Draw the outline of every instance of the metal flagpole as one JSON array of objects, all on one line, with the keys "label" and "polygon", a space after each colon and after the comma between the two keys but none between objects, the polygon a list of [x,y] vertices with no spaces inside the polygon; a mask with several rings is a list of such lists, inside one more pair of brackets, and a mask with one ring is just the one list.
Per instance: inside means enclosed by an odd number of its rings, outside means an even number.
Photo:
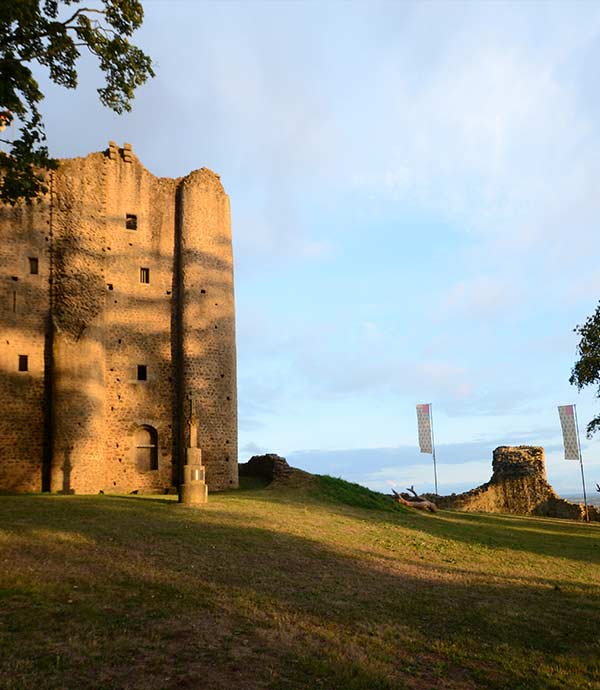
[{"label": "metal flagpole", "polygon": [[433,423],[432,406],[432,402],[429,407],[430,413],[431,439],[432,437],[432,452],[433,460],[434,474],[435,494],[438,495],[437,475],[436,462],[435,447],[434,438]]},{"label": "metal flagpole", "polygon": [[573,405],[574,410],[575,414],[575,422],[577,433],[577,437],[579,456],[580,465],[582,481],[583,493],[585,510],[586,522],[589,522],[589,518],[586,491],[584,473],[582,457],[580,439],[578,423],[576,405]]}]

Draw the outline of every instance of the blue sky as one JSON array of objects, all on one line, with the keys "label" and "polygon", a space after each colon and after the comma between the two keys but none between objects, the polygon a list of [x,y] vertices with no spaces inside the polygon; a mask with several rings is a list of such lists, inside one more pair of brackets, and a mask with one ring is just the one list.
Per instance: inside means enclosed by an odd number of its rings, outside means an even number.
[{"label": "blue sky", "polygon": [[[581,487],[577,463],[563,460],[557,405],[577,402],[581,428],[600,406],[592,390],[579,394],[567,383],[578,337],[571,330],[593,312],[600,297],[597,230],[600,213],[600,5],[593,3],[182,2],[145,1],[146,21],[135,40],[154,58],[157,77],[139,91],[131,114],[119,117],[99,106],[94,89],[102,84],[90,58],[83,61],[79,90],[73,93],[48,85],[44,109],[51,152],[65,158],[104,148],[109,139],[131,142],[142,162],[156,175],[179,176],[204,165],[218,171],[231,198],[235,257],[238,346],[240,461],[257,452],[277,451],[298,467],[347,478],[387,492],[390,484],[432,489],[431,456],[417,452],[415,403],[433,402],[440,492],[460,491],[488,480],[495,446],[527,443],[546,447],[549,479],[560,492],[573,493]],[[600,478],[600,442],[583,440],[590,490]]]}]

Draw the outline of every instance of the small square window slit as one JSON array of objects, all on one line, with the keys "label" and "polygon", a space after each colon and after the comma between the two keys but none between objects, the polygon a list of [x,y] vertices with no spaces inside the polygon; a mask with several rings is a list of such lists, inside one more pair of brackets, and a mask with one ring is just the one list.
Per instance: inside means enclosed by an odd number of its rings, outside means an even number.
[{"label": "small square window slit", "polygon": [[140,270],[140,283],[147,284],[151,283],[150,282],[150,270],[149,268],[141,267]]},{"label": "small square window slit", "polygon": [[29,270],[30,274],[34,275],[38,275],[39,273],[39,262],[37,257],[30,257],[28,258],[29,264]]},{"label": "small square window slit", "polygon": [[135,231],[136,229],[137,231],[137,215],[133,214],[126,214],[126,229]]},{"label": "small square window slit", "polygon": [[23,372],[27,372],[28,370],[28,355],[19,355],[18,358],[18,371]]},{"label": "small square window slit", "polygon": [[147,379],[147,365],[139,364],[137,366],[137,380],[142,381],[146,381]]}]

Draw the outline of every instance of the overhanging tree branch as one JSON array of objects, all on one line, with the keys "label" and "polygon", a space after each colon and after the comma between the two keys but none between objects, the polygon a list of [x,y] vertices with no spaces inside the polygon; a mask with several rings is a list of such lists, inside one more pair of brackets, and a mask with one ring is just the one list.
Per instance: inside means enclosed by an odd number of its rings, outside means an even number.
[{"label": "overhanging tree branch", "polygon": [[60,22],[64,27],[68,27],[71,23],[73,21],[80,15],[85,13],[87,14],[92,13],[96,13],[100,14],[104,16],[106,15],[106,11],[95,8],[82,7],[77,10],[71,17],[64,22]]},{"label": "overhanging tree branch", "polygon": [[135,89],[154,76],[151,59],[127,40],[143,22],[143,9],[139,0],[102,0],[102,8],[80,7],[64,21],[58,21],[61,5],[79,4],[79,0],[20,0],[16,2],[0,4],[0,110],[10,113],[2,122],[8,126],[16,119],[20,123],[19,137],[11,143],[8,151],[0,151],[0,200],[13,204],[22,199],[29,202],[46,191],[43,171],[56,168],[56,161],[49,156],[42,118],[38,108],[43,96],[30,67],[33,62],[46,67],[53,82],[71,89],[77,87],[77,62],[80,56],[79,48],[85,47],[98,58],[100,69],[105,75],[106,85],[98,90],[100,102],[119,113],[130,110]]},{"label": "overhanging tree branch", "polygon": [[[593,314],[587,318],[584,324],[575,326],[574,332],[579,334],[581,338],[577,348],[578,359],[573,366],[569,382],[580,390],[587,386],[597,385],[596,397],[600,398],[600,302]],[[600,429],[600,413],[590,421],[586,428],[586,434],[589,439]]]}]

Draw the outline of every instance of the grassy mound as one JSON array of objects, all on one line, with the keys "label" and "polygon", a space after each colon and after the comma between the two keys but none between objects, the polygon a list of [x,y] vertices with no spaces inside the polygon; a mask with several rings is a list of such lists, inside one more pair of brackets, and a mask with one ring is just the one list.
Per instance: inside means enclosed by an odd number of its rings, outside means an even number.
[{"label": "grassy mound", "polygon": [[5,690],[168,690],[175,689],[314,690],[479,690],[579,690],[597,688],[600,675],[600,527],[557,520],[441,512],[435,516],[395,508],[382,496],[331,477],[306,477],[300,482],[213,495],[202,510],[182,507],[171,497],[0,496],[0,689]]},{"label": "grassy mound", "polygon": [[395,512],[405,512],[409,509],[397,503],[390,497],[374,491],[360,485],[326,475],[316,475],[314,484],[313,493],[316,498],[328,501],[347,505],[368,510],[379,510]]}]

